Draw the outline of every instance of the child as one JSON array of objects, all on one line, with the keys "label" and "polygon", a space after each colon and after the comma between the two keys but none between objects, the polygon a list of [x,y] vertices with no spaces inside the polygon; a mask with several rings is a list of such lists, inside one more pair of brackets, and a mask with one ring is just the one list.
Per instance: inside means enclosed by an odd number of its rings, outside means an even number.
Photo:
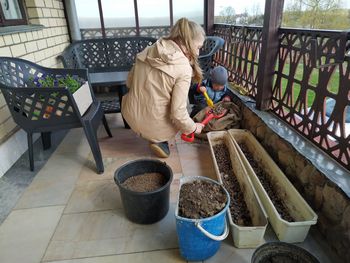
[{"label": "child", "polygon": [[191,88],[193,93],[195,104],[192,109],[190,116],[193,117],[200,111],[208,106],[203,93],[206,91],[209,97],[213,102],[214,104],[220,101],[232,101],[228,93],[227,82],[228,77],[227,70],[222,66],[214,67],[210,73],[210,78],[202,82],[201,85],[196,84]]}]

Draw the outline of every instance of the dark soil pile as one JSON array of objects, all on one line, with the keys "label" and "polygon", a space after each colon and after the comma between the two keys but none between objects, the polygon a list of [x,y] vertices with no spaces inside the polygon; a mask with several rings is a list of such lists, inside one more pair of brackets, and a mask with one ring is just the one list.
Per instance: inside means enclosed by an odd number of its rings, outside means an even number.
[{"label": "dark soil pile", "polygon": [[214,109],[213,107],[213,111],[214,115],[218,115],[222,114],[225,109],[220,103],[219,105],[217,105]]},{"label": "dark soil pile", "polygon": [[233,171],[228,148],[225,144],[218,144],[213,147],[214,152],[217,163],[220,173],[225,189],[229,192],[230,196],[230,211],[232,218],[233,222],[237,225],[244,226],[253,226],[250,214],[245,201],[244,196],[236,176]]},{"label": "dark soil pile", "polygon": [[279,189],[275,189],[272,183],[269,178],[269,175],[265,172],[261,166],[254,158],[252,154],[248,149],[245,143],[239,143],[239,145],[245,156],[249,162],[264,188],[271,200],[281,217],[285,220],[289,222],[294,222],[295,220],[290,214],[283,200],[278,194]]},{"label": "dark soil pile", "polygon": [[158,189],[166,184],[166,180],[164,176],[162,174],[158,173],[146,173],[139,175],[133,176],[125,180],[121,185],[125,188],[132,191],[139,192],[149,192],[154,191]]},{"label": "dark soil pile", "polygon": [[200,180],[196,180],[190,183],[186,183],[181,186],[179,198],[179,215],[186,218],[195,219],[206,218],[214,215],[220,212],[225,206],[228,200],[226,194],[219,185],[206,181]]}]

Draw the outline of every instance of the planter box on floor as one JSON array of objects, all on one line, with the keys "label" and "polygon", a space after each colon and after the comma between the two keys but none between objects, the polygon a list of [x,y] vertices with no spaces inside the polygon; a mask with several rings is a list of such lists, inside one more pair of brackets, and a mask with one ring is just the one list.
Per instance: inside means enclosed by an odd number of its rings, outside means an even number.
[{"label": "planter box on floor", "polygon": [[[228,131],[232,139],[242,161],[265,209],[269,220],[279,240],[291,243],[302,242],[305,240],[311,225],[317,224],[317,216],[311,208],[268,154],[265,150],[250,132],[246,130],[233,129]],[[239,145],[240,143],[244,143],[254,158],[266,173],[273,187],[278,189],[277,193],[284,203],[289,214],[294,218],[294,222],[285,221],[278,212],[270,198],[241,149]]]},{"label": "planter box on floor", "polygon": [[219,144],[225,144],[229,150],[230,154],[229,158],[231,161],[233,172],[236,176],[244,196],[245,201],[251,217],[253,226],[241,226],[234,223],[230,211],[227,213],[231,229],[234,245],[239,248],[254,248],[258,246],[262,243],[266,228],[268,223],[265,212],[243,165],[238,157],[238,154],[229,135],[226,131],[218,131],[216,132],[209,132],[207,135],[218,181],[222,184],[223,183],[217,162],[213,148],[215,146]]}]

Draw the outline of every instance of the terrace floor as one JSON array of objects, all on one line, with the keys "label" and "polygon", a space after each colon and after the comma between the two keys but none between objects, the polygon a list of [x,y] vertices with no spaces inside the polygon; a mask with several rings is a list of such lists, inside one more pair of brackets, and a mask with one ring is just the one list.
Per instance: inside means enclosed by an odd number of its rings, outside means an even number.
[{"label": "terrace floor", "polygon": [[[198,175],[216,178],[209,147],[204,141],[191,144],[183,142],[178,138],[171,142],[171,157],[165,160],[174,172],[174,179],[171,186],[171,205],[167,216],[159,222],[151,225],[138,225],[127,220],[124,214],[118,190],[113,180],[114,171],[125,162],[140,158],[154,158],[148,147],[148,143],[138,137],[130,130],[124,129],[120,114],[109,114],[107,118],[112,130],[114,138],[108,138],[103,128],[99,129],[99,139],[105,166],[104,175],[96,175],[91,152],[81,129],[70,130],[43,167],[38,172],[18,198],[14,198],[13,208],[0,226],[0,262],[5,263],[57,262],[66,263],[169,262],[185,262],[179,254],[174,213],[180,177]],[[231,233],[221,246],[217,254],[204,262],[235,262],[239,263],[250,262],[254,249],[240,249],[234,248]],[[313,226],[306,240],[298,245],[305,248],[317,257],[322,262],[342,262],[327,245],[317,230]],[[28,167],[24,165],[22,171],[8,171],[6,178],[26,176]],[[278,240],[270,226],[265,235],[265,241],[274,241]]]}]

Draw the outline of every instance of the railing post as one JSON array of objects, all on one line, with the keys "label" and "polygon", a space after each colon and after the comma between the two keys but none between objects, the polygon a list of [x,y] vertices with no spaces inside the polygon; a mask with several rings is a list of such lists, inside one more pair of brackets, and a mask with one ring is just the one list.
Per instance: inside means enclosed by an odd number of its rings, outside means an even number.
[{"label": "railing post", "polygon": [[169,0],[169,7],[170,21],[170,27],[173,27],[174,22],[173,19],[173,1],[171,0]]},{"label": "railing post", "polygon": [[105,29],[104,20],[103,11],[102,4],[101,0],[98,0],[98,4],[100,19],[101,26],[102,36],[104,38],[106,38],[106,34]]},{"label": "railing post", "polygon": [[279,46],[278,30],[281,24],[284,0],[266,0],[265,5],[264,21],[262,33],[262,43],[261,52],[259,60],[257,87],[256,105],[258,110],[268,110],[270,105],[272,94],[273,77],[274,75],[275,67]]},{"label": "railing post", "polygon": [[212,35],[213,31],[214,19],[214,0],[204,0],[204,24],[205,30],[207,35]]},{"label": "railing post", "polygon": [[64,3],[64,10],[66,14],[68,20],[69,34],[70,32],[71,41],[73,42],[79,40],[81,40],[81,34],[78,19],[75,2],[74,1],[66,0],[62,3]]},{"label": "railing post", "polygon": [[140,31],[139,20],[138,9],[138,5],[137,0],[134,0],[134,11],[135,17],[136,31],[136,35],[139,36],[140,36]]}]

